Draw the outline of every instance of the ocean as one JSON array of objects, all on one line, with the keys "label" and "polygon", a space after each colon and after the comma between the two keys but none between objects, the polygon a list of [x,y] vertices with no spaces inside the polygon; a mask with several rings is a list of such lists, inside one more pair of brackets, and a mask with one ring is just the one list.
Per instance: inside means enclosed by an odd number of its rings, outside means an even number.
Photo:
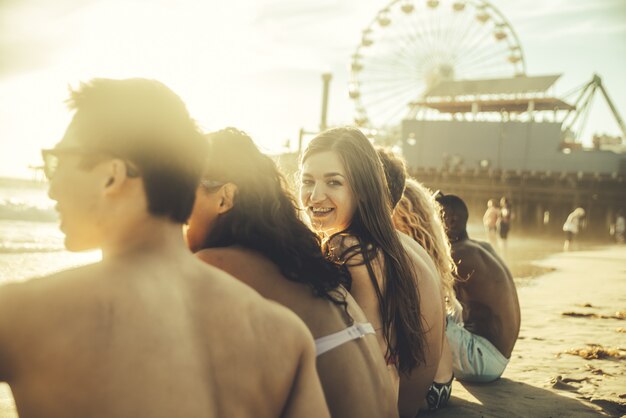
[{"label": "ocean", "polygon": [[80,253],[70,253],[64,249],[63,240],[63,235],[58,228],[58,217],[54,209],[54,202],[47,197],[47,184],[43,182],[15,179],[0,178],[0,284],[13,281],[18,281],[47,274],[70,267],[89,263],[100,260],[100,251],[95,251]]}]

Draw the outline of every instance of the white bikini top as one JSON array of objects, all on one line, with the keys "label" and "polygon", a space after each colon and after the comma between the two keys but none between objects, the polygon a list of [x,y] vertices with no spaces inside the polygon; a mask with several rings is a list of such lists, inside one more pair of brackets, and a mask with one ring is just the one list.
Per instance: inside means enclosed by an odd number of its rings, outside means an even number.
[{"label": "white bikini top", "polygon": [[321,337],[315,340],[316,350],[318,356],[339,346],[350,341],[363,337],[368,334],[375,334],[375,331],[373,327],[370,323],[356,323],[345,329],[329,335],[327,336]]}]

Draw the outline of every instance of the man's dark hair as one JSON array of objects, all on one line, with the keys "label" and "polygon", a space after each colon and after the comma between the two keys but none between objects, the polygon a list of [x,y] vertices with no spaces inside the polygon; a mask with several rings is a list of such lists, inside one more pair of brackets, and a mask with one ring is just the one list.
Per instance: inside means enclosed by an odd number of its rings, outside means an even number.
[{"label": "man's dark hair", "polygon": [[261,153],[248,135],[234,128],[227,128],[207,135],[209,151],[204,179],[221,183],[231,183],[237,186],[231,209],[219,217],[208,235],[202,248],[221,247],[236,245],[256,251],[272,261],[288,280],[306,284],[310,287],[314,295],[325,298],[347,310],[345,295],[337,291],[340,285],[348,284],[348,272],[326,259],[321,250],[320,238],[300,220],[298,206],[294,198],[288,190],[287,183],[271,158]]},{"label": "man's dark hair", "polygon": [[391,207],[394,208],[400,200],[404,192],[407,175],[406,165],[403,159],[391,150],[391,149],[383,147],[376,147],[377,153],[383,165],[385,175],[390,195],[391,203]]},{"label": "man's dark hair", "polygon": [[450,194],[446,195],[441,194],[436,197],[437,202],[441,205],[445,216],[452,216],[456,217],[458,229],[466,230],[466,228],[468,217],[468,209],[464,201],[459,197],[455,195]]},{"label": "man's dark hair", "polygon": [[158,81],[137,78],[124,80],[94,79],[71,91],[67,106],[76,111],[72,124],[77,134],[77,141],[86,148],[111,154],[132,163],[138,170],[143,182],[148,204],[148,210],[152,215],[167,217],[177,223],[185,223],[193,208],[195,193],[203,169],[206,144],[195,122],[190,116],[183,101],[170,89]]}]

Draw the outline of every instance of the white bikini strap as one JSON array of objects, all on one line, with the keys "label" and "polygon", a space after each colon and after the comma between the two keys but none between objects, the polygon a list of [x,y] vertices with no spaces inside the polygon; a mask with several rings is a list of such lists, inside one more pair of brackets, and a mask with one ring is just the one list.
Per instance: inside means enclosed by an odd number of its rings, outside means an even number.
[{"label": "white bikini strap", "polygon": [[339,346],[354,339],[361,338],[368,334],[375,334],[375,331],[373,327],[370,323],[356,323],[345,329],[329,335],[319,338],[315,340],[317,356],[318,356]]}]

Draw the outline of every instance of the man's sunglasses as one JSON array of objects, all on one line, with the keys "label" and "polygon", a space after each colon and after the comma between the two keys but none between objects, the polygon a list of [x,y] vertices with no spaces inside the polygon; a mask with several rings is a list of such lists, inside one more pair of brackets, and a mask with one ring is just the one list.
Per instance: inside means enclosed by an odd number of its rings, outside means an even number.
[{"label": "man's sunglasses", "polygon": [[[41,150],[43,162],[43,170],[44,174],[48,180],[52,179],[58,168],[59,162],[59,156],[64,155],[70,155],[74,154],[99,157],[99,160],[103,160],[107,158],[116,158],[115,155],[105,151],[95,150],[79,147],[71,147],[73,148],[50,149],[45,149]],[[127,171],[127,177],[139,177],[139,170],[127,161],[124,161]]]}]

